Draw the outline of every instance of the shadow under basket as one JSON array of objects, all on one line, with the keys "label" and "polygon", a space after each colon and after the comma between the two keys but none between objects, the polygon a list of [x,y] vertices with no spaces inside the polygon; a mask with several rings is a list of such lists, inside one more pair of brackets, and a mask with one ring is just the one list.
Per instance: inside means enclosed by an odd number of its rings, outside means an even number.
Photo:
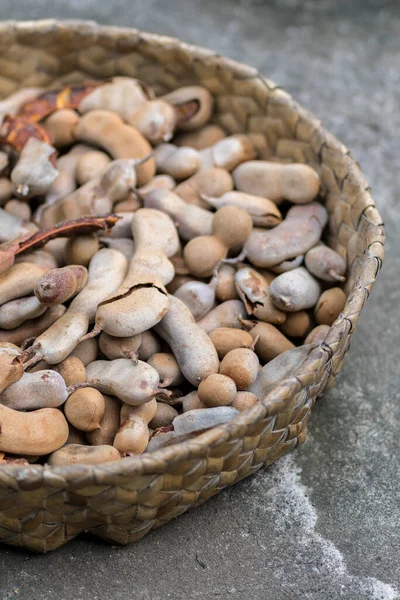
[{"label": "shadow under basket", "polygon": [[251,136],[261,159],[309,163],[319,174],[322,182],[321,199],[329,213],[327,243],[345,258],[348,266],[346,287],[347,303],[322,344],[313,350],[293,376],[283,381],[256,407],[239,415],[229,423],[202,434],[197,438],[152,453],[103,465],[5,467],[0,469],[0,541],[40,552],[54,550],[83,531],[89,531],[114,543],[126,544],[136,541],[152,529],[158,527],[282,456],[304,441],[308,417],[316,397],[332,385],[341,366],[360,314],[382,264],[384,252],[384,229],[362,172],[345,147],[322,127],[320,121],[293,101],[290,95],[260,75],[255,69],[220,56],[208,50],[183,43],[175,39],[117,27],[100,26],[92,22],[46,20],[34,22],[4,22],[0,24],[0,97],[5,97],[22,87],[34,86],[53,87],[82,80],[120,75],[137,77],[151,84],[158,95],[190,83],[205,86],[215,97],[214,120],[230,134],[245,132]]}]

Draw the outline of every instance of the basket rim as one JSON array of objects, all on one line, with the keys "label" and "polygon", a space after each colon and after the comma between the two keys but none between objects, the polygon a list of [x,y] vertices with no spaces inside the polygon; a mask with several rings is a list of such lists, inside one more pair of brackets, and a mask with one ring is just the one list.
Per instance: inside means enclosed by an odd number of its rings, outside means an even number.
[{"label": "basket rim", "polygon": [[[229,439],[257,419],[277,415],[302,386],[301,377],[315,371],[324,362],[329,375],[329,363],[332,352],[330,345],[336,344],[351,331],[369,293],[375,278],[382,266],[385,239],[383,222],[370,196],[370,202],[364,209],[357,226],[363,218],[367,223],[369,244],[364,253],[364,260],[342,313],[331,327],[324,342],[313,347],[298,369],[289,377],[283,380],[256,406],[239,414],[229,422],[200,434],[196,438],[171,445],[147,454],[125,458],[120,461],[95,465],[80,464],[54,467],[47,465],[11,466],[7,465],[0,468],[1,481],[15,488],[16,481],[23,488],[23,481],[28,479],[31,485],[35,479],[40,481],[48,479],[54,485],[58,481],[64,487],[70,482],[84,484],[86,479],[91,482],[99,481],[103,484],[115,484],[118,476],[125,478],[135,475],[154,474],[164,471],[159,465],[179,462],[186,459],[209,454],[213,446]],[[272,93],[278,90],[282,95],[281,101],[289,105],[306,121],[317,125],[324,139],[323,146],[346,157],[354,182],[361,191],[369,194],[370,190],[356,161],[351,157],[350,152],[337,138],[328,132],[314,115],[295,101],[283,88],[259,73],[257,69],[201,46],[186,43],[174,37],[144,32],[135,28],[99,24],[93,20],[70,19],[66,20],[43,19],[22,21],[10,20],[0,21],[0,33],[8,33],[38,35],[57,32],[66,29],[84,36],[100,36],[108,38],[121,38],[125,35],[143,42],[183,49],[205,63],[209,62],[218,63],[240,77],[253,79]],[[365,292],[364,296],[358,293],[362,288]]]}]

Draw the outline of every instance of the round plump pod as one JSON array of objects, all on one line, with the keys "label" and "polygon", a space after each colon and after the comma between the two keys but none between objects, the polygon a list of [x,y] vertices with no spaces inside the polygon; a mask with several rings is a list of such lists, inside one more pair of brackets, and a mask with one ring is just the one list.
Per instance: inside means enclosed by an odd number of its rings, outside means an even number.
[{"label": "round plump pod", "polygon": [[185,283],[176,291],[174,295],[187,305],[196,320],[197,321],[207,314],[215,305],[215,286],[213,281],[208,284],[198,281],[190,281]]},{"label": "round plump pod", "polygon": [[143,404],[138,406],[134,406],[124,403],[122,403],[120,414],[120,420],[121,424],[132,415],[142,418],[147,424],[151,421],[155,415],[157,411],[158,404],[157,400],[154,398]]},{"label": "round plump pod", "polygon": [[289,337],[302,337],[306,336],[309,331],[311,327],[311,319],[310,314],[306,311],[302,310],[288,314],[286,321],[282,324],[280,328],[282,332],[285,335]]},{"label": "round plump pod", "polygon": [[231,378],[222,374],[211,374],[200,383],[198,390],[198,396],[201,402],[208,407],[227,406],[231,404],[236,396],[237,391],[235,383]]},{"label": "round plump pod", "polygon": [[106,168],[111,161],[109,155],[102,151],[93,149],[83,154],[78,158],[76,166],[76,178],[80,186],[83,185],[97,176]]},{"label": "round plump pod", "polygon": [[321,292],[321,287],[317,280],[303,267],[300,267],[277,276],[270,285],[269,290],[271,298],[274,304],[283,311],[294,312],[311,308],[316,304]]},{"label": "round plump pod", "polygon": [[97,390],[89,387],[78,389],[70,395],[65,404],[65,415],[69,422],[75,427],[80,430],[89,432],[101,428],[100,424],[105,412],[105,403],[103,395]]},{"label": "round plump pod", "polygon": [[220,361],[232,350],[239,348],[251,348],[254,342],[252,336],[246,331],[239,329],[225,327],[221,327],[213,330],[209,335],[217,351]]},{"label": "round plump pod", "polygon": [[99,249],[99,242],[98,237],[94,234],[87,234],[89,235],[75,236],[69,239],[65,248],[65,258],[67,263],[85,266],[88,266],[92,258]]},{"label": "round plump pod", "polygon": [[84,382],[86,379],[86,371],[84,363],[76,356],[69,356],[59,363],[52,366],[63,378],[67,387],[75,384]]},{"label": "round plump pod", "polygon": [[344,276],[346,269],[346,262],[336,251],[321,243],[308,251],[305,257],[305,264],[310,273],[322,280],[331,282],[338,281],[344,282],[345,278]]},{"label": "round plump pod", "polygon": [[147,424],[143,419],[134,415],[132,415],[123,422],[115,437],[113,445],[120,452],[122,456],[131,455],[139,455],[143,453],[148,445],[149,437],[149,432]]},{"label": "round plump pod", "polygon": [[153,354],[146,363],[150,365],[159,373],[160,379],[160,387],[163,388],[180,385],[184,380],[178,364],[173,354],[165,352]]},{"label": "round plump pod", "polygon": [[241,391],[247,390],[255,380],[257,376],[259,367],[259,360],[255,352],[246,348],[238,348],[228,352],[221,362],[220,369],[220,373],[232,379],[235,383],[238,390]]},{"label": "round plump pod", "polygon": [[122,459],[117,449],[107,445],[92,446],[76,444],[70,444],[65,446],[57,451],[52,453],[47,461],[50,466],[64,466],[78,464],[86,464],[90,465],[107,463],[116,461]]},{"label": "round plump pod", "polygon": [[318,344],[322,343],[325,339],[330,329],[329,325],[322,324],[324,325],[319,325],[312,329],[306,338],[303,344]]},{"label": "round plump pod", "polygon": [[295,347],[293,343],[286,338],[276,327],[268,323],[259,322],[255,325],[251,323],[251,327],[250,334],[255,341],[256,339],[255,351],[261,362],[265,363],[270,361],[282,353]]},{"label": "round plump pod", "polygon": [[232,407],[236,409],[240,412],[243,412],[251,408],[252,408],[258,404],[259,400],[256,395],[250,392],[246,391],[238,391],[237,395],[231,405]]},{"label": "round plump pod", "polygon": [[171,406],[167,404],[161,402],[157,402],[157,408],[155,414],[149,423],[149,427],[153,429],[157,429],[161,427],[165,427],[171,425],[175,417],[179,414],[177,410]]},{"label": "round plump pod", "polygon": [[108,333],[102,332],[99,338],[99,348],[108,359],[112,360],[120,358],[137,358],[137,354],[142,342],[142,334],[137,334],[139,335],[123,338],[110,336]]},{"label": "round plump pod", "polygon": [[346,296],[342,289],[337,287],[335,287],[324,291],[318,300],[314,313],[316,322],[320,325],[332,325],[344,308],[346,301]]}]

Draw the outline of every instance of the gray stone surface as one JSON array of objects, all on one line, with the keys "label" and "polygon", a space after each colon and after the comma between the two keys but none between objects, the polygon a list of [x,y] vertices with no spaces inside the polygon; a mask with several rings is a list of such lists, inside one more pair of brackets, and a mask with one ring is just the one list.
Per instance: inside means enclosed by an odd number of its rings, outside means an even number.
[{"label": "gray stone surface", "polygon": [[400,591],[400,516],[399,427],[400,423],[399,328],[399,211],[400,165],[398,135],[400,128],[400,46],[399,42],[400,10],[399,2],[327,0],[278,0],[274,2],[226,0],[28,0],[1,0],[0,18],[91,18],[103,23],[126,25],[177,36],[189,42],[201,44],[251,64],[291,92],[301,102],[318,115],[349,148],[365,170],[388,229],[388,255],[382,273],[355,334],[352,348],[335,389],[322,398],[312,414],[307,444],[272,467],[232,488],[130,547],[119,549],[89,538],[79,538],[51,555],[38,556],[2,547],[0,555],[0,597],[5,600],[84,600],[180,600],[201,598],[275,600],[395,600]]}]

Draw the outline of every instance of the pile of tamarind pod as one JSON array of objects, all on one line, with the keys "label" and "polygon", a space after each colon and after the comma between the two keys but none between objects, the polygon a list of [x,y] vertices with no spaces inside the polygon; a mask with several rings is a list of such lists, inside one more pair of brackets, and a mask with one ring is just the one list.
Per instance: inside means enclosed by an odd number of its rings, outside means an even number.
[{"label": "pile of tamarind pod", "polygon": [[321,241],[329,216],[318,198],[320,183],[318,174],[306,164],[283,164],[258,159],[251,137],[244,134],[228,135],[213,120],[213,100],[207,89],[196,86],[183,87],[158,98],[149,86],[133,78],[119,77],[51,91],[25,88],[0,103],[0,321],[0,465],[37,463],[55,465],[103,463],[152,451],[192,437],[223,423],[257,404],[285,377],[291,376],[313,346],[321,343],[345,304],[344,282],[346,265],[344,259]]}]

